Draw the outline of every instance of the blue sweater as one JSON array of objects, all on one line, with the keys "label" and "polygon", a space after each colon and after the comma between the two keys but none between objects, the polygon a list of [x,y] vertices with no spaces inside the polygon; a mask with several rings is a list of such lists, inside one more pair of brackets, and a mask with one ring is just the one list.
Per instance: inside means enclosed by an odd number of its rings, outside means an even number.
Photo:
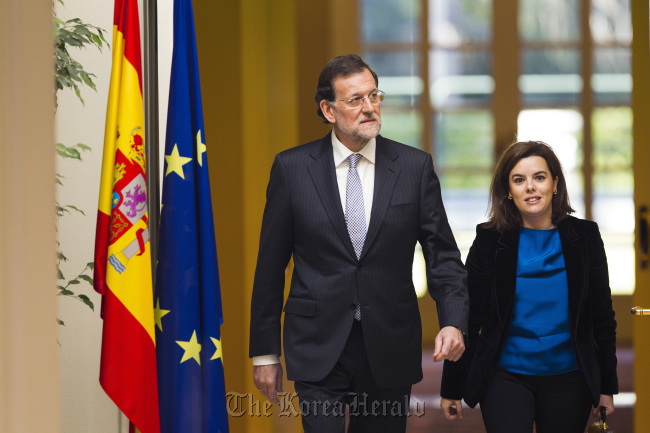
[{"label": "blue sweater", "polygon": [[540,230],[521,228],[518,254],[516,292],[513,316],[498,366],[502,369],[516,373],[532,375],[556,375],[575,370],[578,366],[571,342],[568,313],[568,290],[565,263],[558,229]]}]

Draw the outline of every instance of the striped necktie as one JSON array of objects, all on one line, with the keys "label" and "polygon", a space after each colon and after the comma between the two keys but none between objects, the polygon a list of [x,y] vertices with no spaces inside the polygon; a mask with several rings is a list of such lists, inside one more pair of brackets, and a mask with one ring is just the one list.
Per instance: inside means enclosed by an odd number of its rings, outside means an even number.
[{"label": "striped necktie", "polygon": [[[356,166],[363,156],[359,154],[352,154],[348,157],[350,165],[347,176],[346,195],[346,208],[345,219],[349,235],[353,245],[356,256],[360,258],[364,243],[366,234],[366,223],[364,203],[361,180],[357,171]],[[357,302],[355,313],[355,319],[360,321],[360,306]]]}]

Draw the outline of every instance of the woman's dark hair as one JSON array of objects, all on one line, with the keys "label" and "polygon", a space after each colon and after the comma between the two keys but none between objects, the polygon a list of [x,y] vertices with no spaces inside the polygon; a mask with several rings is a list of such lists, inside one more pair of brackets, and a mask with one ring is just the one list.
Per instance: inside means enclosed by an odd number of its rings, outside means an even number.
[{"label": "woman's dark hair", "polygon": [[317,104],[317,114],[322,118],[324,123],[329,123],[322,112],[320,105],[321,100],[335,101],[335,95],[333,83],[336,78],[345,77],[362,72],[367,69],[373,76],[376,86],[378,86],[378,75],[356,54],[340,56],[334,58],[328,62],[321,72],[319,76],[317,88],[315,95],[315,100]]},{"label": "woman's dark hair", "polygon": [[524,141],[511,144],[502,154],[496,167],[490,188],[488,221],[484,226],[496,228],[501,233],[508,230],[521,227],[522,223],[522,217],[513,200],[507,199],[510,193],[509,184],[509,177],[511,172],[521,159],[533,156],[543,157],[549,169],[552,180],[558,177],[557,193],[552,196],[552,223],[556,225],[567,216],[575,211],[570,205],[565,178],[561,164],[551,147],[542,141]]}]

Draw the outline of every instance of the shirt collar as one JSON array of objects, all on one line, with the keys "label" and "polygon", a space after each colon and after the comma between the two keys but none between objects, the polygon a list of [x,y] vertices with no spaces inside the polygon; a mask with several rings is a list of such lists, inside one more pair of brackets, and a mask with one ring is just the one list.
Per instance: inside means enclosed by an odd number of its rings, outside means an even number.
[{"label": "shirt collar", "polygon": [[[332,129],[331,137],[333,149],[334,163],[335,167],[338,167],[343,161],[347,160],[348,156],[354,153],[338,140],[334,131]],[[368,142],[358,153],[368,160],[370,163],[375,164],[376,144],[376,138],[371,138]]]}]

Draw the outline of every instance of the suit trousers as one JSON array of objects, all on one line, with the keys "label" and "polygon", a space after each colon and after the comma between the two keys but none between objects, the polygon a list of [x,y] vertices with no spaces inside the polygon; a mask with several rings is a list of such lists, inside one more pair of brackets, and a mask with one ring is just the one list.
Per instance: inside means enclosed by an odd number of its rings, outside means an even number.
[{"label": "suit trousers", "polygon": [[533,423],[537,433],[584,433],[592,407],[592,401],[582,373],[578,370],[562,374],[546,376],[524,375],[501,370],[497,370],[480,403],[480,407],[487,433],[533,433]]},{"label": "suit trousers", "polygon": [[405,432],[410,399],[411,385],[394,388],[380,388],[373,378],[364,345],[361,322],[355,320],[342,354],[332,370],[323,380],[316,382],[295,382],[295,387],[299,400],[304,433],[345,433],[346,404],[349,410],[349,420],[348,433],[394,433]]}]

